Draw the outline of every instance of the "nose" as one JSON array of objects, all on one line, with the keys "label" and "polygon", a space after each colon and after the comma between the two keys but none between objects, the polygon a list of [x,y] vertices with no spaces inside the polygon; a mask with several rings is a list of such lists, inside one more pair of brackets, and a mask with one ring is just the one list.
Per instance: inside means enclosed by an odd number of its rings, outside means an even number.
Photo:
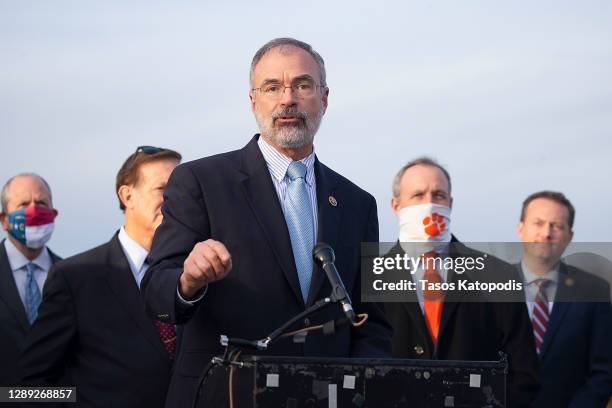
[{"label": "nose", "polygon": [[294,89],[290,86],[285,86],[280,96],[280,98],[279,102],[283,105],[292,105],[294,104],[296,99]]},{"label": "nose", "polygon": [[545,241],[549,241],[552,239],[553,233],[553,226],[549,223],[548,223],[543,226],[541,231],[542,237]]}]

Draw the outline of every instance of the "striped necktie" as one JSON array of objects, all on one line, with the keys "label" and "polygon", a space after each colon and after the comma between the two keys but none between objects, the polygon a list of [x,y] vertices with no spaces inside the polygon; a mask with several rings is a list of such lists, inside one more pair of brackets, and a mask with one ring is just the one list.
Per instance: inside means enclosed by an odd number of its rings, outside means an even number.
[{"label": "striped necktie", "polygon": [[314,244],[314,225],[310,199],[307,191],[305,179],[306,171],[306,166],[302,163],[298,161],[292,161],[289,166],[286,173],[289,180],[283,205],[284,214],[289,233],[297,271],[302,295],[305,303],[307,301],[313,269],[312,251]]},{"label": "striped necktie", "polygon": [[532,313],[532,323],[537,353],[540,354],[541,348],[543,343],[549,320],[549,308],[547,296],[545,291],[547,286],[551,281],[547,279],[538,279],[532,282],[538,288]]},{"label": "striped necktie", "polygon": [[25,301],[25,306],[27,318],[29,323],[32,324],[37,317],[38,309],[41,302],[41,294],[40,289],[37,283],[34,274],[38,266],[31,262],[26,265],[27,276],[26,274]]}]

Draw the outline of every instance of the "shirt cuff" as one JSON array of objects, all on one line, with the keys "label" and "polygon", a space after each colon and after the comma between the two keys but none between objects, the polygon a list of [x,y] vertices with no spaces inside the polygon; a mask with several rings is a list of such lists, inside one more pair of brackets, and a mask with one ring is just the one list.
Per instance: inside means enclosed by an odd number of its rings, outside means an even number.
[{"label": "shirt cuff", "polygon": [[180,303],[186,306],[193,306],[195,305],[203,299],[207,291],[208,287],[208,285],[206,285],[202,288],[196,294],[196,295],[193,300],[185,300],[181,295],[179,291],[178,284],[176,293]]}]

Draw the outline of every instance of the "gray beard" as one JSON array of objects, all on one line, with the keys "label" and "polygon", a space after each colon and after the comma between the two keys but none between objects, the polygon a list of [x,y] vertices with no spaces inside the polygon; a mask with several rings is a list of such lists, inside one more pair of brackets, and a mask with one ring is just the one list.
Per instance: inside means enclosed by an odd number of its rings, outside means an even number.
[{"label": "gray beard", "polygon": [[[262,118],[256,111],[255,115],[258,126],[262,135],[269,139],[270,142],[276,146],[286,149],[294,149],[313,144],[314,136],[319,128],[324,112],[322,108],[314,117],[310,118],[306,112],[300,112],[294,107],[288,107],[278,112],[274,112],[270,118]],[[293,115],[301,118],[301,122],[294,125],[274,125],[275,119],[287,115]]]}]

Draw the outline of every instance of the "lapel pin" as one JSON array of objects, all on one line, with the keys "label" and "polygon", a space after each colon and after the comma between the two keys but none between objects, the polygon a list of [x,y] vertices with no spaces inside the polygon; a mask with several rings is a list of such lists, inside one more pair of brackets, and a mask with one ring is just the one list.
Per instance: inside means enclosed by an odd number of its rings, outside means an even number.
[{"label": "lapel pin", "polygon": [[329,196],[329,203],[334,207],[336,207],[338,203],[337,202],[336,198],[333,196]]},{"label": "lapel pin", "polygon": [[575,282],[573,278],[569,277],[565,279],[565,282],[566,286],[570,287],[574,285]]}]

